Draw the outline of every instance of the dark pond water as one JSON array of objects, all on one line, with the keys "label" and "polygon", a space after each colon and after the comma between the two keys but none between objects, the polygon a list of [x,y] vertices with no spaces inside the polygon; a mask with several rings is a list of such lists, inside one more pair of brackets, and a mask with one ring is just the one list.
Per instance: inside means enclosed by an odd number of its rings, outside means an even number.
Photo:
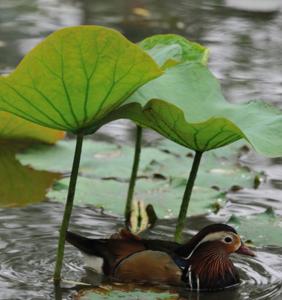
[{"label": "dark pond water", "polygon": [[[71,295],[75,295],[75,285],[63,283],[64,288],[56,295],[51,282],[51,278],[54,266],[57,233],[63,210],[63,206],[50,202],[45,202],[41,204],[32,205],[25,208],[0,209],[0,234],[1,238],[0,245],[1,274],[0,279],[0,299],[71,299]],[[281,299],[282,252],[280,248],[267,246],[257,249],[257,257],[251,259],[237,256],[233,258],[241,273],[242,283],[241,288],[228,291],[224,291],[219,293],[203,294],[195,298],[195,294],[186,295],[187,299],[234,299]],[[96,237],[102,237],[110,235],[123,225],[122,219],[112,216],[106,216],[91,208],[83,208],[75,207],[71,229],[87,236]],[[83,260],[79,252],[74,250],[72,246],[67,245],[65,258],[64,279],[74,281],[81,281],[85,273],[83,266]],[[160,221],[150,234],[150,238],[172,239],[173,235],[174,221]],[[187,225],[190,229],[187,236],[213,220],[213,218],[198,217],[190,219]]]},{"label": "dark pond water", "polygon": [[[251,99],[262,99],[282,107],[282,58],[282,3],[278,0],[261,1],[264,5],[255,0],[220,1],[204,0],[185,1],[153,0],[149,1],[117,0],[110,1],[78,0],[0,0],[0,73],[6,73],[13,69],[27,51],[49,33],[63,26],[83,24],[97,24],[115,27],[132,40],[138,41],[152,34],[169,32],[181,34],[188,38],[202,43],[210,48],[210,68],[221,80],[227,99],[234,102],[241,102]],[[42,203],[19,208],[0,208],[0,299],[71,299],[74,293],[73,284],[64,284],[65,287],[55,294],[51,280],[53,270],[57,235],[63,209],[62,205],[46,201]],[[187,225],[186,235],[190,235],[211,221],[224,221],[232,212],[239,216],[259,212],[268,207],[273,207],[278,215],[282,216],[282,159],[271,160],[259,157],[252,153],[240,158],[242,163],[259,171],[264,171],[268,179],[255,191],[246,189],[229,195],[229,204],[220,214],[193,218]],[[241,270],[243,282],[239,289],[208,295],[185,294],[186,299],[282,299],[282,248],[266,246],[257,250],[257,257],[250,259],[234,257],[236,264]],[[87,207],[75,207],[72,221],[72,229],[89,236],[107,236],[123,225],[121,218],[106,215]],[[117,122],[104,127],[97,135],[99,139],[123,141],[132,141],[134,133],[132,125],[127,122]],[[66,264],[64,272],[66,279],[80,281],[84,273],[81,255],[67,244],[66,253]],[[150,232],[150,237],[169,239],[173,234],[174,221],[163,220]],[[149,143],[157,137],[148,131],[145,138]],[[6,207],[18,205],[13,193],[13,203],[1,205]],[[1,184],[1,199],[6,191],[2,180]],[[33,182],[40,174],[34,174],[28,181]],[[6,165],[1,158],[1,168],[5,171]],[[10,190],[18,190],[12,184]],[[9,174],[9,178],[13,178],[15,174]],[[5,173],[1,178],[8,179]],[[22,177],[29,176],[22,172]]]}]

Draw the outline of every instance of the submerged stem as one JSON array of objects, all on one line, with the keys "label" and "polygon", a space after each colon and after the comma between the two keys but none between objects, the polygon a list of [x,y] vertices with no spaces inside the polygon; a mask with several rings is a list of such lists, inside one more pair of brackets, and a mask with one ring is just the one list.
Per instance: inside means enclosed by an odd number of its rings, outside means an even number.
[{"label": "submerged stem", "polygon": [[180,242],[181,242],[182,235],[182,231],[184,227],[189,204],[194,184],[201,159],[203,152],[196,151],[189,177],[187,182],[185,191],[183,197],[181,207],[179,213],[176,229],[175,234],[175,241]]},{"label": "submerged stem", "polygon": [[78,134],[76,140],[76,145],[71,174],[70,179],[67,198],[65,206],[64,214],[60,230],[57,253],[55,269],[53,277],[54,282],[60,282],[61,278],[61,271],[63,262],[66,233],[68,228],[72,211],[73,203],[75,192],[78,173],[80,161],[82,147],[83,139],[83,134]]},{"label": "submerged stem", "polygon": [[141,127],[137,125],[136,130],[136,131],[135,152],[131,175],[128,189],[126,205],[125,210],[125,219],[128,220],[131,210],[135,184],[136,182],[137,175],[140,158],[141,149],[142,133],[142,127]]}]

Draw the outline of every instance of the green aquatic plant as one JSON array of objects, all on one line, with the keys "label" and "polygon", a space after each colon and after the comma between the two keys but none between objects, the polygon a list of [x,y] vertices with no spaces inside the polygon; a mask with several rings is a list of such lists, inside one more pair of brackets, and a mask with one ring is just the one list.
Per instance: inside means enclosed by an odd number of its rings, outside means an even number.
[{"label": "green aquatic plant", "polygon": [[[156,62],[162,69],[166,69],[183,62],[198,62],[206,65],[208,58],[208,49],[197,43],[191,42],[181,36],[173,34],[164,34],[162,35],[155,35],[147,38],[140,42],[139,46],[147,52]],[[129,184],[126,204],[125,209],[125,219],[128,219],[131,211],[133,201],[134,189],[137,176],[138,168],[141,152],[142,130],[141,126],[137,125],[136,130],[136,137],[134,158],[132,168]]]},{"label": "green aquatic plant", "polygon": [[[68,227],[71,215],[81,154],[83,139],[85,135],[98,129],[103,120],[109,113],[120,105],[138,88],[150,80],[160,75],[161,71],[155,62],[141,48],[130,42],[117,31],[97,26],[79,26],[62,29],[50,35],[26,55],[13,73],[6,77],[0,77],[0,109],[14,114],[20,117],[43,126],[70,132],[76,135],[76,144],[65,210],[60,231],[54,277],[55,282],[60,282],[66,231]],[[95,129],[89,131],[89,127]]]},{"label": "green aquatic plant", "polygon": [[141,152],[142,142],[142,127],[138,125],[137,124],[136,128],[135,147],[134,156],[131,173],[126,200],[124,215],[126,222],[130,217],[130,216],[132,209],[134,192],[137,176],[139,165]]},{"label": "green aquatic plant", "polygon": [[194,162],[187,183],[178,217],[178,221],[175,236],[176,240],[180,241],[195,179],[202,156],[204,152],[224,146],[243,138],[259,153],[271,157],[282,156],[282,113],[277,109],[261,101],[254,101],[241,104],[234,104],[227,102],[222,94],[220,86],[217,80],[209,70],[202,63],[187,63],[176,65],[166,69],[163,75],[140,88],[124,105],[110,115],[110,119],[128,118],[142,126],[151,128],[173,141],[195,151]]}]

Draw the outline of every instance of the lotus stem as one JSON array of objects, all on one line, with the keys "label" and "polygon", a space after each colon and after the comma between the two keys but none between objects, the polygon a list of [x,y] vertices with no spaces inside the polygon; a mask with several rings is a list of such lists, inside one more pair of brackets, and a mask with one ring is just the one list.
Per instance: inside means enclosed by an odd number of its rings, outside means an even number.
[{"label": "lotus stem", "polygon": [[82,146],[83,142],[83,134],[77,134],[75,151],[72,168],[69,185],[67,198],[65,206],[64,214],[60,230],[57,251],[56,263],[53,278],[54,282],[56,283],[60,282],[61,278],[61,272],[63,261],[65,244],[66,234],[69,224],[72,211],[73,203],[74,198],[79,167],[81,155]]},{"label": "lotus stem", "polygon": [[54,285],[54,300],[61,300],[63,299],[62,290],[61,285],[60,287],[60,282],[55,282]]},{"label": "lotus stem", "polygon": [[134,191],[137,175],[140,158],[141,149],[142,135],[142,127],[141,127],[137,125],[136,130],[135,150],[134,158],[133,163],[131,175],[128,190],[126,203],[125,210],[125,220],[128,220],[129,218],[132,207],[132,203],[133,199]]},{"label": "lotus stem", "polygon": [[182,233],[184,226],[190,200],[194,184],[197,174],[199,166],[203,152],[196,151],[192,166],[189,177],[187,182],[185,191],[183,197],[180,210],[179,212],[177,224],[175,234],[175,241],[177,242],[181,242],[182,237]]}]

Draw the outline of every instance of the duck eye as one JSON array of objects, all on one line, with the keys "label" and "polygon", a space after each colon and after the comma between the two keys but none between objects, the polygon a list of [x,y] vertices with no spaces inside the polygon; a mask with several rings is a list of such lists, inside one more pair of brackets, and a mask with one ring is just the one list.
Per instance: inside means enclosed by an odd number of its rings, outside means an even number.
[{"label": "duck eye", "polygon": [[231,243],[233,241],[231,237],[228,236],[224,238],[224,242],[227,243]]}]

